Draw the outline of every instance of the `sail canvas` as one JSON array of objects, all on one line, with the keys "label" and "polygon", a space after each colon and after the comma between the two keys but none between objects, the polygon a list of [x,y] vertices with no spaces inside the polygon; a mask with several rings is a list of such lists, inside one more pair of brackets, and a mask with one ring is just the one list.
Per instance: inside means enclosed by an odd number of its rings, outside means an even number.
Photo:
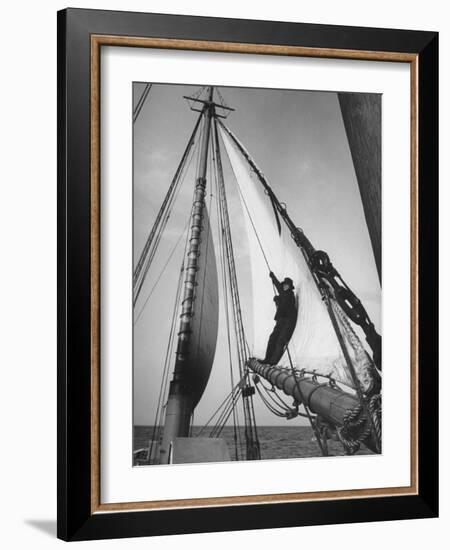
[{"label": "sail canvas", "polygon": [[226,132],[221,130],[222,139],[235,176],[244,215],[251,263],[253,302],[253,340],[252,353],[257,357],[264,357],[268,339],[274,325],[274,288],[269,277],[269,270],[273,271],[279,280],[289,277],[293,280],[297,302],[298,313],[296,326],[288,347],[282,358],[280,365],[286,367],[290,366],[288,350],[295,367],[315,371],[320,374],[330,375],[349,386],[353,386],[352,380],[345,369],[344,360],[337,338],[324,303],[300,249],[296,246],[286,226],[278,223],[270,199]]},{"label": "sail canvas", "polygon": [[192,318],[190,340],[190,352],[185,365],[186,375],[192,386],[194,394],[193,403],[194,408],[200,399],[208,382],[215,354],[217,338],[219,310],[218,281],[214,243],[207,207],[205,206],[203,217],[203,236],[200,246],[199,262],[197,276],[197,283],[195,291],[195,312]]}]

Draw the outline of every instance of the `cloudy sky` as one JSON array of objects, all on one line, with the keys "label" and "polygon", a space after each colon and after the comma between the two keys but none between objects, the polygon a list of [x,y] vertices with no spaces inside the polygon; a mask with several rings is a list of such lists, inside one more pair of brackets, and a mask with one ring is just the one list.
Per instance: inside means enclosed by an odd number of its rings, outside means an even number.
[{"label": "cloudy sky", "polygon": [[[347,283],[362,301],[377,328],[381,328],[381,292],[355,175],[336,93],[236,88],[220,88],[220,92],[228,105],[236,109],[225,123],[238,136],[268,180],[280,201],[285,202],[292,218],[304,231],[316,248],[325,250]],[[182,257],[195,177],[195,161],[186,174],[163,238],[136,306],[134,330],[134,423],[140,425],[153,424]],[[183,95],[192,95],[199,87],[154,84],[134,126],[134,258],[136,264],[147,236],[180,160],[198,115],[190,109]],[[223,151],[224,172],[230,213],[238,279],[247,339],[252,340],[250,270],[245,232],[244,218],[231,169]],[[223,308],[219,312],[219,334],[215,360],[207,389],[195,412],[195,424],[204,424],[229,391],[230,387]],[[286,420],[276,418],[255,398],[256,419],[259,425],[285,424]],[[133,102],[137,102],[144,88],[144,83],[134,83]],[[217,222],[209,184],[207,202],[212,199],[211,216],[214,232]]]}]

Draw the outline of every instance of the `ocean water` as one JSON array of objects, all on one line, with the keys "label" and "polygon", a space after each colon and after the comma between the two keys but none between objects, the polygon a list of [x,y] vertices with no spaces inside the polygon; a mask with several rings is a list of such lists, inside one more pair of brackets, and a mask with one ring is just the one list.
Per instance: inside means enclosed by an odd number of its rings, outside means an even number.
[{"label": "ocean water", "polygon": [[[305,457],[318,457],[322,456],[312,429],[308,426],[259,426],[258,431],[262,459],[300,458]],[[135,451],[149,446],[153,430],[153,426],[134,426],[133,437],[133,447]],[[236,460],[236,449],[233,426],[225,426],[220,435],[227,442],[232,460]],[[342,445],[338,442],[328,440],[328,446],[329,456],[345,456]],[[374,454],[370,450],[363,446],[357,454],[363,455]],[[193,437],[200,434],[202,426],[194,426],[192,432]],[[243,459],[242,451],[238,440],[238,459]],[[244,430],[239,428],[241,442],[244,443]],[[210,434],[206,428],[200,436],[206,437]]]}]

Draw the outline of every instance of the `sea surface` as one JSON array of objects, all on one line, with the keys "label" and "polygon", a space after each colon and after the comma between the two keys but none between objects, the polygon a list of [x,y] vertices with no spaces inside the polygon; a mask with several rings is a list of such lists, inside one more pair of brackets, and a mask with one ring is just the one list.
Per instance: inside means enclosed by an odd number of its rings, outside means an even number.
[{"label": "sea surface", "polygon": [[[321,457],[321,452],[312,429],[308,426],[258,426],[258,433],[262,459],[300,458],[305,457]],[[239,434],[242,444],[245,440],[243,427],[239,429],[237,450],[238,454],[237,458],[234,432],[233,426],[225,426],[220,435],[227,442],[232,460],[243,459],[242,450],[244,446],[239,444]],[[148,447],[153,431],[153,426],[134,426],[133,451]],[[345,456],[342,446],[339,442],[328,440],[328,446],[329,456]],[[209,433],[208,429],[202,430],[202,426],[194,426],[192,432],[192,436],[208,437]],[[374,454],[370,450],[363,446],[356,454],[363,455]]]}]

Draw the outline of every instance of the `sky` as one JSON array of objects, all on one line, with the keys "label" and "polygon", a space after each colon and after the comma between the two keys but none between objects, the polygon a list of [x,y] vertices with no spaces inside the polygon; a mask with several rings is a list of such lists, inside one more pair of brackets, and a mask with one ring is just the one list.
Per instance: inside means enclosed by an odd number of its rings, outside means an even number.
[{"label": "sky", "polygon": [[[298,226],[302,228],[316,249],[325,250],[346,282],[363,303],[377,329],[381,330],[381,291],[352,161],[336,93],[220,87],[220,92],[227,104],[235,109],[225,122],[245,146],[269,182],[280,201],[286,203],[290,215]],[[195,164],[194,160],[185,174],[173,211],[135,309],[134,334],[134,424],[139,425],[153,424],[175,298],[195,180]],[[134,125],[133,151],[134,265],[138,260],[142,249],[193,129],[198,113],[191,111],[183,95],[192,95],[200,86],[153,84],[146,101]],[[245,329],[248,340],[252,339],[252,305],[248,248],[245,236],[245,222],[231,168],[223,150],[224,177],[229,207],[237,274]],[[195,412],[194,423],[200,425],[208,419],[230,390],[229,366],[223,308],[219,306],[219,333],[214,364],[208,386]],[[259,425],[286,425],[286,420],[274,417],[255,396],[255,416]],[[217,243],[217,225],[210,181],[207,176],[207,204],[211,204],[213,238]],[[137,102],[146,84],[133,83],[133,106]],[[304,423],[298,419],[291,422]]]}]

